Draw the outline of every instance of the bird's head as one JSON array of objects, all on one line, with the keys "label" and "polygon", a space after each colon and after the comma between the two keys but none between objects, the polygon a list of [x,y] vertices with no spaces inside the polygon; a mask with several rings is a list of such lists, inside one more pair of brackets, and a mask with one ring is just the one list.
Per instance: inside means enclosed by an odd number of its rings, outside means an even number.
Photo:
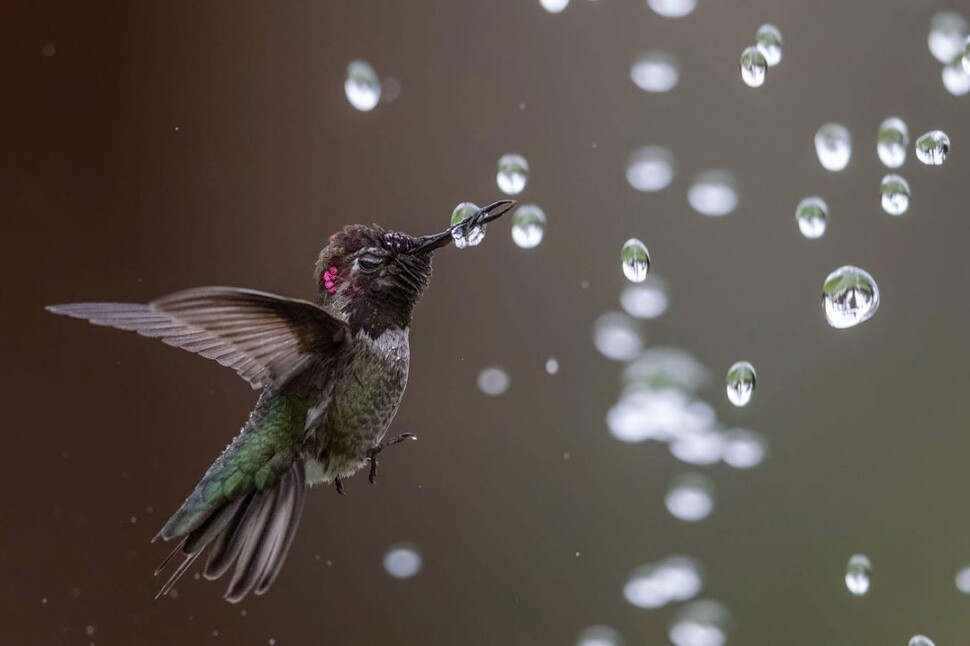
[{"label": "bird's head", "polygon": [[388,231],[378,226],[350,225],[331,236],[328,245],[320,252],[315,269],[319,303],[347,321],[354,333],[362,329],[374,338],[389,329],[402,329],[409,326],[414,306],[430,282],[433,251],[450,243],[455,228],[480,226],[505,214],[517,204],[512,200],[503,200],[484,207],[468,218],[437,234],[415,237],[402,232]]}]

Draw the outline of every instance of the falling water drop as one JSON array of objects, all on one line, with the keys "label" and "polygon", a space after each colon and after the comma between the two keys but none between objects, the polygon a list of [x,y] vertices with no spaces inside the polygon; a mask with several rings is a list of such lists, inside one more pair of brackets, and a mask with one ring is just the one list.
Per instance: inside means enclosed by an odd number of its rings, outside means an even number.
[{"label": "falling water drop", "polygon": [[915,635],[908,641],[908,646],[935,646],[934,642],[926,636],[922,635]]},{"label": "falling water drop", "polygon": [[540,0],[541,6],[550,13],[557,14],[563,11],[568,5],[570,0]]},{"label": "falling water drop", "polygon": [[927,165],[940,165],[944,163],[948,155],[950,147],[950,139],[945,133],[939,130],[933,130],[924,134],[918,138],[915,145],[916,155],[921,162]]},{"label": "falling water drop", "polygon": [[669,630],[668,636],[673,646],[723,646],[727,640],[727,631],[729,616],[723,605],[714,601],[705,600],[694,602],[682,607],[675,615]]},{"label": "falling water drop", "polygon": [[660,279],[649,275],[642,283],[635,285],[629,285],[622,291],[620,300],[623,309],[632,316],[643,319],[652,319],[660,316],[666,311],[669,301],[666,290],[666,284]]},{"label": "falling water drop", "polygon": [[755,42],[757,48],[764,57],[768,66],[774,66],[781,62],[782,56],[782,36],[780,30],[775,26],[771,24],[764,24],[757,30]]},{"label": "falling water drop", "polygon": [[845,577],[845,583],[847,588],[853,595],[860,596],[865,595],[870,587],[871,567],[871,562],[867,556],[860,554],[855,554],[848,561]]},{"label": "falling water drop", "polygon": [[586,628],[580,635],[575,646],[623,646],[623,640],[619,633],[610,627],[601,625],[596,625]]},{"label": "falling water drop", "polygon": [[959,55],[949,63],[943,66],[941,74],[942,81],[945,88],[951,95],[958,96],[963,96],[970,93],[970,74],[964,68],[962,63],[963,55]]},{"label": "falling water drop", "polygon": [[759,434],[743,429],[732,429],[724,432],[723,437],[724,442],[722,459],[727,465],[740,469],[746,469],[755,467],[763,461],[766,454],[765,441]]},{"label": "falling water drop", "polygon": [[878,287],[874,279],[868,272],[853,266],[844,266],[830,273],[823,284],[822,292],[824,313],[828,322],[833,328],[842,329],[852,327],[871,318],[879,308],[880,298]]},{"label": "falling water drop", "polygon": [[629,157],[626,174],[627,181],[634,189],[644,192],[653,192],[662,190],[670,184],[674,177],[673,158],[669,150],[659,146],[648,146],[637,150]]},{"label": "falling water drop", "polygon": [[[456,247],[460,249],[480,244],[484,238],[485,232],[485,225],[472,227],[469,231],[466,226],[456,227],[452,230],[452,237]],[[451,218],[451,225],[454,226],[478,212],[481,208],[470,202],[462,202],[454,208]]]},{"label": "falling water drop", "polygon": [[962,55],[961,62],[964,71],[970,74],[970,36],[968,36],[965,42],[964,50]]},{"label": "falling water drop", "polygon": [[497,166],[497,184],[501,191],[509,195],[515,195],[521,192],[525,187],[528,178],[529,166],[527,161],[522,155],[516,154],[505,154],[499,160]]},{"label": "falling water drop", "polygon": [[647,0],[648,6],[656,13],[664,17],[671,18],[678,18],[686,16],[694,10],[698,0]]},{"label": "falling water drop", "polygon": [[645,280],[650,269],[651,263],[649,252],[645,244],[641,241],[635,238],[631,238],[626,241],[621,250],[621,265],[623,273],[628,280],[635,283],[640,283]]},{"label": "falling water drop", "polygon": [[554,375],[558,373],[560,366],[559,361],[555,357],[551,357],[546,361],[545,368],[546,372],[551,375]]},{"label": "falling water drop", "polygon": [[526,204],[519,207],[513,215],[511,233],[514,243],[521,248],[530,249],[539,245],[543,239],[546,222],[546,216],[541,208],[533,204]]},{"label": "falling water drop", "polygon": [[739,361],[732,365],[726,375],[726,391],[729,401],[737,407],[742,407],[748,404],[752,397],[756,386],[756,373],[752,364],[746,361]]},{"label": "falling water drop", "polygon": [[721,217],[731,213],[738,205],[738,197],[733,176],[723,171],[714,170],[703,172],[697,176],[688,191],[688,202],[697,212],[710,217]]},{"label": "falling water drop", "polygon": [[764,54],[760,51],[758,47],[750,46],[743,50],[740,59],[740,71],[742,79],[747,86],[754,88],[760,87],[764,82],[766,78],[768,63]]},{"label": "falling water drop", "polygon": [[667,92],[675,87],[679,79],[679,72],[676,59],[668,53],[652,51],[641,54],[631,67],[630,76],[633,82],[640,88],[648,92],[657,93]]},{"label": "falling water drop", "polygon": [[628,361],[636,357],[641,351],[643,343],[639,328],[635,320],[625,314],[618,312],[607,312],[600,316],[594,324],[594,344],[601,353],[608,358],[619,361]]},{"label": "falling water drop", "polygon": [[479,388],[484,394],[492,396],[497,396],[505,393],[509,386],[510,380],[507,371],[499,367],[488,367],[480,372],[477,379],[477,383]]},{"label": "falling water drop", "polygon": [[908,208],[910,201],[910,188],[908,182],[901,176],[894,174],[888,174],[882,180],[880,185],[881,205],[884,211],[891,215],[897,216],[905,213]]},{"label": "falling water drop", "polygon": [[970,594],[970,566],[966,566],[958,571],[955,577],[955,585],[960,592],[966,594]]},{"label": "falling water drop", "polygon": [[933,56],[941,63],[946,64],[950,62],[957,56],[963,52],[967,33],[967,22],[961,15],[954,12],[941,12],[934,15],[931,20],[928,38],[928,47]]},{"label": "falling water drop", "polygon": [[821,197],[811,196],[800,201],[796,208],[795,217],[800,232],[806,239],[817,239],[824,235],[827,226],[828,210],[827,204]]},{"label": "falling water drop", "polygon": [[714,485],[710,479],[702,475],[689,473],[678,476],[673,481],[665,499],[665,506],[674,517],[687,522],[697,522],[707,517],[713,509],[714,505],[713,495]]},{"label": "falling water drop", "polygon": [[397,545],[391,547],[385,554],[383,562],[385,570],[393,577],[401,579],[413,577],[420,571],[422,564],[422,559],[420,554],[414,546],[408,545]]},{"label": "falling water drop", "polygon": [[898,168],[904,164],[906,157],[906,150],[909,144],[909,131],[904,121],[897,117],[890,117],[883,121],[879,128],[877,136],[877,153],[882,163],[889,168]]},{"label": "falling water drop", "polygon": [[815,136],[815,143],[816,151],[820,164],[827,170],[835,172],[843,170],[848,164],[851,157],[851,136],[847,128],[838,123],[826,123],[819,128]]},{"label": "falling water drop", "polygon": [[347,68],[347,76],[344,88],[348,100],[353,107],[360,111],[370,111],[378,104],[381,94],[381,83],[373,67],[365,61],[355,60],[350,63]]}]

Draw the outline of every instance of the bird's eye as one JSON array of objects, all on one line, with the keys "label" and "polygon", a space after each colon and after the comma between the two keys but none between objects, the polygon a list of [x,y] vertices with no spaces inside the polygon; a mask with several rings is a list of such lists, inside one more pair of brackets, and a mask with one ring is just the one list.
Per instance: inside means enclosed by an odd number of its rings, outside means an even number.
[{"label": "bird's eye", "polygon": [[380,258],[370,254],[364,254],[357,259],[357,263],[360,268],[365,271],[373,271],[378,269],[382,263]]}]

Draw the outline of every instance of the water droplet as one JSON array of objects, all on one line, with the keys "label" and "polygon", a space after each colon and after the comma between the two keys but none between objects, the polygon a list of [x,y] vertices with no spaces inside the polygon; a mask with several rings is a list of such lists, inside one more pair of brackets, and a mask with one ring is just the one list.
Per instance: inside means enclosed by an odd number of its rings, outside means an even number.
[{"label": "water droplet", "polygon": [[909,144],[909,131],[904,121],[897,117],[890,117],[883,121],[879,128],[877,138],[877,153],[882,163],[889,168],[898,168],[904,164],[906,157],[906,150]]},{"label": "water droplet", "polygon": [[557,359],[552,357],[547,360],[545,365],[545,369],[548,374],[553,375],[557,374],[559,370],[559,363]]},{"label": "water droplet", "polygon": [[953,59],[953,61],[945,65],[942,69],[941,75],[943,84],[946,90],[951,94],[955,96],[963,96],[970,93],[970,73],[967,72],[962,64],[963,56],[959,55]]},{"label": "water droplet", "polygon": [[840,329],[852,327],[872,317],[879,307],[880,299],[878,287],[872,276],[862,269],[852,266],[843,266],[833,272],[826,278],[822,289],[823,303],[826,319],[832,327]]},{"label": "water droplet", "polygon": [[704,366],[688,353],[678,348],[655,347],[646,350],[632,363],[625,368],[622,382],[627,386],[638,385],[652,389],[671,388],[687,392],[695,392],[708,381],[709,375]]},{"label": "water droplet", "polygon": [[934,15],[931,20],[928,38],[928,46],[931,53],[939,62],[944,64],[948,63],[964,51],[965,41],[967,34],[967,22],[962,16],[954,12],[941,12]]},{"label": "water droplet", "polygon": [[648,6],[656,13],[664,17],[671,18],[678,18],[686,16],[694,10],[698,0],[647,0]]},{"label": "water droplet", "polygon": [[742,407],[748,404],[754,392],[756,384],[756,373],[752,364],[746,361],[740,361],[733,364],[727,373],[726,378],[726,390],[729,401],[734,405],[738,407]]},{"label": "water droplet", "polygon": [[393,577],[401,579],[413,577],[420,571],[422,564],[422,559],[420,554],[416,548],[410,545],[397,545],[391,547],[386,553],[383,560],[383,564],[386,571]]},{"label": "water droplet", "polygon": [[712,428],[700,428],[689,430],[681,430],[669,445],[670,453],[679,460],[686,463],[702,466],[711,465],[722,459],[724,448],[724,437],[720,432]]},{"label": "water droplet", "polygon": [[570,0],[540,0],[541,6],[550,13],[557,14],[563,11],[568,5]]},{"label": "water droplet", "polygon": [[764,24],[757,30],[755,42],[757,48],[765,58],[768,66],[774,66],[781,62],[782,56],[782,38],[780,30],[775,26],[771,24]]},{"label": "water droplet", "polygon": [[867,556],[860,554],[855,554],[848,561],[845,577],[845,583],[847,588],[853,595],[860,596],[865,595],[869,588],[870,584],[871,562]]},{"label": "water droplet", "polygon": [[631,67],[630,76],[633,82],[640,88],[648,92],[659,93],[667,92],[675,87],[679,79],[679,72],[676,59],[671,55],[664,52],[653,51],[641,54]]},{"label": "water droplet", "polygon": [[818,239],[824,234],[827,226],[828,208],[824,200],[816,196],[811,196],[800,201],[796,208],[795,217],[799,230],[804,237],[810,239]]},{"label": "water droplet", "polygon": [[923,163],[927,165],[940,165],[944,163],[948,155],[950,146],[950,139],[944,132],[937,130],[933,130],[924,134],[917,139],[915,147],[917,158]]},{"label": "water droplet", "polygon": [[618,312],[607,312],[599,317],[594,324],[594,344],[601,353],[608,358],[619,361],[627,361],[636,357],[642,348],[642,339],[636,322],[625,314]]},{"label": "water droplet", "polygon": [[970,566],[966,566],[958,571],[955,577],[955,583],[958,590],[965,594],[970,594]]},{"label": "water droplet", "polygon": [[707,477],[697,474],[682,474],[674,479],[665,499],[665,506],[674,517],[689,522],[697,522],[707,517],[713,509],[714,503],[713,496],[714,486],[712,481]]},{"label": "water droplet", "polygon": [[492,396],[497,396],[505,393],[509,386],[510,381],[508,373],[503,369],[499,367],[490,367],[481,371],[478,376],[477,381],[479,389],[485,394]]},{"label": "water droplet", "polygon": [[587,627],[580,635],[575,646],[622,646],[623,642],[622,638],[617,631],[607,626],[599,625]]},{"label": "water droplet", "polygon": [[96,630],[95,626],[91,625],[88,625],[85,629],[85,631],[86,635],[90,636],[95,634]]},{"label": "water droplet", "polygon": [[908,182],[901,176],[894,174],[888,174],[882,180],[880,185],[881,203],[883,210],[890,215],[899,216],[907,211],[910,201],[910,188]]},{"label": "water droplet", "polygon": [[650,269],[651,263],[650,255],[646,246],[643,242],[635,238],[631,238],[626,241],[621,250],[621,264],[623,273],[630,282],[640,283],[645,280]]},{"label": "water droplet", "polygon": [[760,87],[764,82],[766,78],[768,63],[764,54],[755,46],[749,46],[743,50],[740,59],[740,71],[742,79],[747,86],[754,88]]},{"label": "water droplet", "polygon": [[735,468],[744,469],[755,467],[764,460],[766,453],[765,443],[760,435],[744,429],[731,429],[723,433],[724,446],[722,458],[725,463]]},{"label": "water droplet", "polygon": [[623,442],[631,443],[649,440],[666,441],[677,435],[708,426],[712,421],[713,415],[708,418],[703,410],[698,410],[684,392],[673,388],[655,389],[636,386],[627,390],[616,404],[607,413],[607,424],[613,437]]},{"label": "water droplet", "polygon": [[674,646],[722,646],[726,643],[729,618],[727,611],[722,604],[714,601],[705,600],[691,603],[681,608],[675,615],[668,633],[668,637]]},{"label": "water droplet", "polygon": [[934,642],[926,636],[922,635],[915,635],[908,641],[908,646],[935,646]]},{"label": "water droplet", "polygon": [[847,128],[837,123],[826,123],[819,128],[815,136],[815,142],[816,152],[821,165],[827,170],[835,172],[843,170],[848,164],[851,157],[851,136]]},{"label": "water droplet", "polygon": [[539,245],[543,239],[546,222],[546,216],[541,208],[533,204],[523,204],[513,213],[511,231],[512,239],[517,246],[524,249],[530,249]]},{"label": "water droplet", "polygon": [[968,36],[965,43],[964,50],[961,60],[962,68],[963,66],[964,71],[970,74],[970,36]]},{"label": "water droplet", "polygon": [[628,602],[637,607],[648,609],[661,607],[673,601],[685,601],[697,595],[703,585],[699,566],[690,558],[677,556],[668,558],[657,564],[646,564],[639,566],[632,571],[624,588],[623,593]]},{"label": "water droplet", "polygon": [[720,217],[731,213],[736,207],[738,203],[738,197],[733,176],[723,171],[714,170],[704,172],[697,176],[688,191],[688,200],[691,206],[699,213],[712,217]]},{"label": "water droplet", "polygon": [[49,58],[55,55],[56,49],[55,45],[51,42],[48,42],[43,45],[42,50],[42,54],[44,58]]},{"label": "water droplet", "polygon": [[668,306],[668,298],[665,283],[660,279],[648,275],[643,282],[637,285],[629,285],[622,291],[620,300],[623,309],[632,316],[643,319],[652,319],[658,317],[664,313]]},{"label": "water droplet", "polygon": [[348,65],[345,86],[345,93],[350,104],[359,111],[370,111],[378,104],[381,94],[381,83],[373,67],[365,61],[355,60]]},{"label": "water droplet", "polygon": [[669,150],[659,146],[651,146],[638,149],[629,158],[627,167],[626,176],[628,183],[635,189],[642,192],[654,192],[662,190],[670,184],[674,177],[673,158]]},{"label": "water droplet", "polygon": [[[473,227],[471,230],[466,231],[466,227],[456,227],[452,232],[452,237],[456,247],[460,249],[480,244],[484,238],[485,232],[485,225]],[[480,210],[480,207],[470,202],[462,202],[454,208],[451,218],[451,225],[453,226],[470,217]]]},{"label": "water droplet", "polygon": [[515,195],[521,192],[525,187],[528,178],[529,166],[527,161],[522,155],[516,154],[505,154],[499,160],[497,166],[497,184],[501,191],[509,195]]}]

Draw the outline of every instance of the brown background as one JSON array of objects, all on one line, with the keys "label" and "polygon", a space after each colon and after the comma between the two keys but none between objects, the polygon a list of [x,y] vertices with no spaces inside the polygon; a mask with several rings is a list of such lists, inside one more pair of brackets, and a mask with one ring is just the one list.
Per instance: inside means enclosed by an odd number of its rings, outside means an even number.
[{"label": "brown background", "polygon": [[[100,2],[0,2],[0,212],[3,218],[3,517],[0,523],[0,641],[5,644],[268,644],[570,644],[588,623],[612,624],[633,644],[665,644],[670,610],[641,611],[624,602],[621,589],[631,567],[673,553],[691,554],[705,565],[704,593],[732,610],[734,644],[901,644],[920,631],[944,646],[970,642],[970,600],[954,589],[953,574],[970,560],[967,295],[969,99],[947,95],[925,43],[929,17],[947,4],[934,1],[706,1],[686,20],[662,20],[638,0],[575,0],[563,14],[551,16],[534,1]],[[176,599],[155,600],[151,571],[167,550],[148,541],[243,421],[255,395],[229,370],[145,339],[47,315],[43,304],[80,300],[144,300],[192,285],[237,284],[308,298],[312,261],[328,235],[344,223],[373,221],[419,234],[440,230],[456,202],[496,200],[495,160],[512,150],[525,153],[534,169],[523,199],[540,203],[550,218],[545,242],[529,253],[514,246],[502,222],[478,249],[438,253],[434,284],[415,313],[411,385],[393,429],[418,432],[421,441],[389,453],[377,488],[356,477],[342,499],[330,489],[313,491],[286,569],[270,594],[234,607],[220,601],[223,587],[186,577]],[[624,445],[610,437],[603,419],[618,392],[620,366],[601,357],[591,343],[592,321],[617,305],[619,244],[634,235],[645,239],[671,289],[672,309],[647,329],[648,343],[688,347],[716,376],[706,394],[724,423],[762,430],[770,439],[770,459],[750,473],[713,466],[719,504],[711,518],[692,526],[669,517],[661,500],[670,478],[686,469],[657,444]],[[875,128],[893,113],[906,119],[914,136],[939,126],[954,140],[951,158],[941,169],[906,162],[915,199],[906,217],[890,219],[878,207]],[[838,332],[824,323],[817,293],[826,273],[846,262],[866,267],[879,280],[884,304],[872,322]],[[709,167],[725,167],[738,177],[740,207],[716,221],[691,212],[684,197],[692,175]],[[401,97],[366,114],[353,110],[342,95],[345,66],[358,57],[402,83]],[[677,157],[677,178],[662,194],[636,194],[623,179],[627,155],[638,145],[666,144]],[[758,91],[738,80],[737,56],[765,20],[785,33],[784,60]],[[682,83],[668,95],[647,95],[629,82],[628,69],[639,50],[668,49],[681,59]],[[811,135],[827,119],[845,122],[857,143],[847,172],[827,174],[815,160]],[[718,382],[727,365],[744,356],[759,368],[758,394],[748,410],[729,409]],[[799,198],[817,191],[829,201],[833,219],[822,241],[799,237],[791,215]],[[426,567],[411,581],[390,579],[380,565],[386,547],[404,539],[422,547]],[[851,599],[842,582],[845,561],[855,550],[868,552],[876,568],[870,595]],[[503,397],[485,398],[474,384],[479,369],[494,362],[508,367],[513,385]],[[553,378],[542,367],[550,355],[563,365]]]}]

